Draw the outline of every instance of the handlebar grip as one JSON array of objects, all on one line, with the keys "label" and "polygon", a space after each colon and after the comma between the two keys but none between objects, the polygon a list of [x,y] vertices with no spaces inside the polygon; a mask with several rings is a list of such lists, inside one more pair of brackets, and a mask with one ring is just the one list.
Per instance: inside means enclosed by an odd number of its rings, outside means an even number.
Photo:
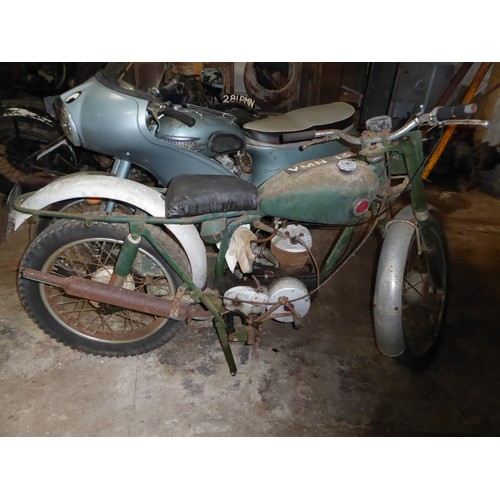
[{"label": "handlebar grip", "polygon": [[304,141],[312,140],[316,138],[314,129],[313,130],[305,131],[289,133],[283,133],[282,137],[283,143],[301,142]]},{"label": "handlebar grip", "polygon": [[438,107],[435,116],[437,121],[443,121],[448,120],[454,118],[466,118],[473,114],[477,111],[477,105],[472,103],[470,104],[460,104],[455,106],[449,107]]},{"label": "handlebar grip", "polygon": [[162,112],[166,115],[170,116],[178,120],[183,123],[189,127],[190,127],[194,126],[196,122],[195,118],[192,117],[183,113],[172,108],[167,106],[167,107],[163,108]]}]

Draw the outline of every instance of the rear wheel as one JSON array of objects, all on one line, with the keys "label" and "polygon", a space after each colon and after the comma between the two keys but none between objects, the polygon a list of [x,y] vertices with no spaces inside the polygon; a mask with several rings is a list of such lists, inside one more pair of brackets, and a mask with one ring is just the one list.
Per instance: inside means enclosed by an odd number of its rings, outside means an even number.
[{"label": "rear wheel", "polygon": [[[87,353],[106,356],[123,356],[140,354],[156,348],[170,340],[181,327],[182,323],[164,318],[68,295],[60,287],[38,283],[21,277],[19,281],[19,291],[22,303],[30,316],[45,332],[59,342]],[[36,238],[29,247],[21,263],[21,268],[31,268],[66,277],[75,276],[102,282],[109,281],[122,245],[129,232],[126,224],[109,224],[99,223],[86,227],[82,221],[64,220],[54,223]],[[152,247],[143,238],[131,272],[122,287],[158,297],[172,296],[181,281],[179,277]],[[179,265],[190,274],[188,260],[179,245],[158,228],[152,228],[155,237]]]},{"label": "rear wheel", "polygon": [[[58,202],[46,207],[46,210],[69,214],[76,214],[81,215],[87,213],[93,213],[105,210],[107,203],[111,200],[104,200],[98,199],[86,198],[84,199],[71,199]],[[32,239],[39,235],[45,229],[55,222],[55,219],[47,217],[40,217],[32,224],[31,231],[31,235]],[[115,202],[113,212],[119,214],[133,214],[136,210],[135,208],[129,205]]]}]

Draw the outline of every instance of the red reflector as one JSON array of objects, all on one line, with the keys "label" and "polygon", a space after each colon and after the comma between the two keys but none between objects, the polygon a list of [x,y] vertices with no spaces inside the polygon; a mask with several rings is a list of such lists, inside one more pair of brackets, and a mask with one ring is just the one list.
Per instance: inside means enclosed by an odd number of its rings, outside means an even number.
[{"label": "red reflector", "polygon": [[365,200],[358,201],[354,208],[354,214],[356,215],[360,215],[367,211],[370,205],[370,203],[368,200],[364,199]]}]

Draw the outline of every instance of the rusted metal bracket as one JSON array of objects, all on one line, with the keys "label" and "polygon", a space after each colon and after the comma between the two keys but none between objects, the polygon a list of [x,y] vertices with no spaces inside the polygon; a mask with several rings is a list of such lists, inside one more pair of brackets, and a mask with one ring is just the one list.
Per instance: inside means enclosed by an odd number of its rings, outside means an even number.
[{"label": "rusted metal bracket", "polygon": [[228,336],[229,341],[234,342],[244,342],[248,345],[252,345],[260,341],[260,336],[258,330],[252,326],[246,325]]}]

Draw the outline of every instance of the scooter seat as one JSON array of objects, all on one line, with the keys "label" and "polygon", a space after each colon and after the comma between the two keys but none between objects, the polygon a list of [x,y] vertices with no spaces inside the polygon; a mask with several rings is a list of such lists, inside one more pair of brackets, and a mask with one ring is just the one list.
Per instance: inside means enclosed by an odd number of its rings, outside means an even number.
[{"label": "scooter seat", "polygon": [[274,116],[250,122],[243,125],[245,132],[253,139],[260,142],[275,144],[282,144],[282,137],[283,133],[299,132],[309,130],[319,130],[331,128],[344,129],[353,123],[355,110],[353,106],[347,103],[341,102],[333,102],[335,103],[324,104],[296,109],[281,115]]},{"label": "scooter seat", "polygon": [[258,206],[258,194],[255,186],[237,177],[221,175],[185,174],[174,177],[167,187],[165,202],[166,217],[171,218],[188,217],[212,213],[224,213],[233,211],[256,210]]}]

